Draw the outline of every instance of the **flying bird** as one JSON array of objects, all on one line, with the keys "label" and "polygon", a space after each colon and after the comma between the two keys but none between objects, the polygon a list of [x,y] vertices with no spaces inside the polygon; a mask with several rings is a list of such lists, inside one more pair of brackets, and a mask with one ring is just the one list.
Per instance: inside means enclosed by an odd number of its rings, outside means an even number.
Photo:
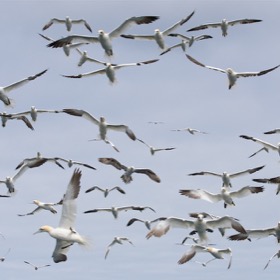
[{"label": "flying bird", "polygon": [[207,232],[213,232],[213,228],[232,228],[239,232],[246,233],[246,231],[242,225],[235,219],[231,217],[227,216],[220,217],[216,219],[214,218],[210,220],[205,220],[204,215],[200,214],[196,220],[188,220],[180,218],[174,217],[169,217],[164,220],[159,221],[148,233],[146,236],[147,240],[153,236],[160,237],[164,235],[172,228],[185,228],[183,229],[191,228],[195,229],[190,233],[192,235],[196,233],[198,234],[200,243],[208,241]]},{"label": "flying bird", "polygon": [[158,218],[154,220],[151,221],[147,220],[142,220],[137,218],[133,218],[128,221],[127,226],[129,226],[133,224],[134,222],[139,221],[137,222],[142,222],[146,227],[149,230],[151,230],[151,224],[159,221],[164,220],[167,218],[165,217],[162,217]]},{"label": "flying bird", "polygon": [[275,257],[279,258],[280,256],[280,251],[279,249],[276,253],[271,256],[264,268],[265,270],[267,268],[271,260]]},{"label": "flying bird", "polygon": [[197,134],[195,133],[207,134],[209,133],[202,131],[201,131],[197,129],[191,128],[184,128],[180,129],[173,129],[170,131],[184,131],[188,132],[193,135]]},{"label": "flying bird", "polygon": [[168,48],[159,55],[161,55],[165,54],[173,49],[181,47],[181,49],[184,51],[182,52],[186,52],[187,48],[191,47],[194,43],[194,42],[206,39],[214,38],[213,37],[209,35],[205,35],[195,36],[188,37],[184,35],[176,33],[172,33],[167,36],[176,37],[177,37],[181,39],[181,42],[174,45]]},{"label": "flying bird", "polygon": [[136,168],[132,166],[128,167],[123,165],[115,159],[113,158],[99,158],[99,162],[101,162],[101,163],[114,166],[116,169],[120,170],[124,170],[125,172],[121,177],[121,178],[125,184],[130,183],[133,179],[131,175],[134,173],[138,173],[147,175],[150,179],[158,183],[160,183],[161,180],[160,179],[152,170],[144,168]]},{"label": "flying bird", "polygon": [[52,237],[56,240],[56,245],[52,255],[54,263],[62,262],[67,260],[67,253],[70,247],[75,243],[85,246],[89,244],[87,240],[77,232],[74,228],[77,212],[76,205],[76,201],[78,197],[80,190],[80,181],[82,173],[79,169],[75,169],[68,185],[63,199],[62,210],[61,218],[58,227],[54,228],[48,225],[43,226],[36,232],[34,234],[46,232]]},{"label": "flying bird", "polygon": [[42,75],[47,72],[48,69],[45,70],[32,76],[30,76],[21,80],[4,87],[0,87],[0,100],[7,106],[13,106],[13,100],[9,98],[7,94],[11,91],[28,83],[29,82],[34,80]]},{"label": "flying bird", "polygon": [[227,187],[222,187],[220,193],[214,194],[204,190],[200,189],[192,189],[186,190],[188,189],[183,189],[179,190],[179,193],[190,198],[197,199],[201,199],[205,200],[209,202],[215,203],[220,201],[224,201],[224,208],[228,207],[227,206],[227,205],[234,206],[235,204],[233,200],[235,198],[242,198],[251,194],[254,194],[259,193],[264,191],[264,187],[247,186],[242,188],[237,191],[232,191],[230,192]]},{"label": "flying bird", "polygon": [[5,261],[8,254],[10,253],[11,249],[10,247],[5,254],[1,257],[0,256],[0,261],[3,262]]},{"label": "flying bird", "polygon": [[280,133],[280,128],[278,128],[268,131],[264,132],[264,134],[275,134]]},{"label": "flying bird", "polygon": [[188,251],[179,259],[178,264],[183,264],[187,262],[193,258],[197,253],[210,253],[213,257],[214,255],[214,259],[211,259],[205,263],[202,264],[205,266],[211,261],[218,259],[224,259],[223,255],[225,254],[229,254],[230,256],[229,263],[227,268],[229,269],[231,267],[232,259],[232,252],[230,248],[222,249],[218,249],[213,247],[198,245],[199,244],[196,244],[192,245],[190,250]]},{"label": "flying bird", "polygon": [[216,23],[212,23],[200,25],[196,27],[192,28],[186,31],[194,31],[201,30],[209,28],[221,28],[222,32],[222,35],[225,37],[229,34],[227,33],[229,26],[232,26],[240,24],[248,24],[255,23],[263,21],[259,19],[242,19],[230,21],[228,21],[225,19],[224,19],[220,22]]},{"label": "flying bird", "polygon": [[[64,52],[66,56],[69,56],[72,49],[75,49],[81,46],[89,44],[90,43],[83,42],[79,42],[77,43],[73,43],[72,45],[72,43],[65,45],[62,47]],[[55,40],[45,35],[38,33],[41,37],[51,42],[54,42]]]},{"label": "flying bird", "polygon": [[160,29],[155,29],[154,34],[148,35],[130,35],[122,34],[121,37],[129,39],[139,39],[150,40],[154,40],[161,49],[165,49],[166,48],[164,40],[164,38],[176,29],[183,25],[184,24],[192,17],[195,12],[194,10],[191,14],[177,22],[163,31],[158,30]]},{"label": "flying bird", "polygon": [[132,130],[126,125],[122,124],[118,125],[112,124],[107,123],[104,117],[100,117],[100,120],[97,119],[92,115],[86,111],[77,109],[63,109],[62,113],[63,112],[73,116],[82,117],[99,127],[99,139],[93,139],[96,140],[103,140],[106,144],[110,144],[118,153],[119,151],[116,147],[112,142],[108,140],[107,135],[107,131],[109,130],[113,130],[123,132],[125,132],[130,139],[134,141],[136,140],[136,137]]},{"label": "flying bird", "polygon": [[264,70],[257,72],[236,72],[232,69],[231,68],[223,69],[205,65],[206,64],[203,64],[192,57],[190,55],[186,54],[187,58],[192,62],[195,64],[205,68],[213,70],[227,74],[228,79],[229,83],[229,87],[228,88],[230,89],[235,85],[238,78],[243,77],[250,77],[261,76],[270,72],[278,68],[280,65],[275,66],[275,67]]},{"label": "flying bird", "polygon": [[[270,150],[275,151],[277,151],[279,154],[280,156],[280,143],[279,143],[276,145],[270,143],[257,138],[245,135],[240,135],[239,137],[243,138],[244,139],[253,141],[262,145],[267,152]],[[258,151],[250,156],[250,157],[254,156],[254,155],[262,150],[262,149]]]},{"label": "flying bird", "polygon": [[117,244],[121,244],[122,246],[123,242],[127,242],[131,244],[132,245],[134,244],[126,237],[114,237],[113,241],[109,244],[106,250],[105,256],[105,260],[106,259],[113,245]]},{"label": "flying bird", "polygon": [[145,145],[149,148],[151,155],[154,155],[156,152],[161,151],[167,151],[176,149],[175,147],[159,148],[154,148],[154,147],[149,145],[145,142],[142,140],[137,138],[137,140]]},{"label": "flying bird", "polygon": [[153,208],[146,206],[145,207],[141,206],[127,206],[117,207],[113,206],[109,208],[98,208],[90,210],[85,211],[84,213],[88,214],[89,213],[104,212],[111,212],[115,219],[117,219],[119,211],[123,211],[134,210],[142,212],[142,211],[146,209],[149,209],[154,212],[156,211]]},{"label": "flying bird", "polygon": [[37,205],[37,207],[32,211],[28,213],[24,214],[18,214],[18,216],[22,216],[33,215],[38,212],[42,210],[46,210],[52,212],[50,213],[56,214],[57,212],[57,210],[53,207],[56,205],[62,204],[62,202],[61,201],[57,203],[48,203],[42,202],[38,200],[33,200],[33,204]]},{"label": "flying bird", "polygon": [[107,197],[110,192],[116,190],[122,194],[123,194],[127,193],[121,188],[117,186],[109,189],[110,188],[101,188],[97,186],[94,186],[90,188],[85,191],[85,193],[88,193],[95,190],[99,190],[99,191],[103,192],[105,198],[106,197]]},{"label": "flying bird", "polygon": [[42,29],[43,31],[47,29],[54,24],[65,24],[67,31],[71,31],[72,25],[79,24],[84,24],[85,27],[91,32],[92,32],[92,30],[90,26],[87,22],[86,20],[82,19],[72,19],[68,16],[67,15],[65,19],[52,18],[49,22],[44,25]]},{"label": "flying bird", "polygon": [[71,35],[61,39],[54,41],[46,46],[54,48],[62,47],[71,43],[79,42],[96,43],[100,43],[102,47],[105,51],[106,55],[111,56],[113,55],[112,40],[113,39],[118,37],[126,30],[131,26],[135,24],[139,25],[144,24],[148,24],[153,22],[159,18],[159,16],[140,16],[136,17],[132,17],[127,19],[119,26],[107,34],[104,30],[99,30],[97,38],[93,36],[79,35]]},{"label": "flying bird", "polygon": [[[109,82],[113,84],[116,80],[115,73],[116,70],[127,67],[134,66],[138,66],[150,64],[158,61],[158,59],[152,59],[154,60],[149,60],[145,61],[132,63],[122,64],[113,64],[99,61],[99,63],[105,65],[105,68],[100,69],[89,72],[76,75],[63,75],[63,77],[70,78],[81,78],[91,76],[98,74],[106,74],[109,80]],[[97,61],[98,60],[94,61],[97,62]]]},{"label": "flying bird", "polygon": [[57,161],[61,160],[60,161],[66,162],[69,168],[70,168],[74,165],[78,165],[86,167],[91,169],[96,170],[96,168],[88,164],[77,161],[70,159],[66,159],[58,157],[55,157],[56,162]]},{"label": "flying bird", "polygon": [[37,266],[30,262],[26,261],[23,262],[31,266],[36,270],[40,269],[41,268],[51,266],[48,264],[40,266]]},{"label": "flying bird", "polygon": [[9,114],[5,112],[4,112],[0,113],[0,114],[2,125],[2,127],[6,127],[6,124],[8,120],[22,120],[25,124],[26,126],[32,130],[34,130],[34,128],[28,118],[24,116],[18,116],[15,114],[9,113]]},{"label": "flying bird", "polygon": [[251,179],[255,182],[263,183],[276,184],[277,186],[277,187],[276,195],[278,195],[280,191],[280,176],[276,176],[278,177],[267,178]]},{"label": "flying bird", "polygon": [[256,172],[262,169],[265,166],[260,166],[258,167],[249,169],[241,171],[234,173],[223,172],[222,174],[208,171],[204,171],[187,174],[190,176],[203,175],[209,175],[216,176],[222,178],[223,184],[223,186],[227,187],[228,186],[232,187],[231,180],[231,178],[234,178],[242,175],[255,173]]}]

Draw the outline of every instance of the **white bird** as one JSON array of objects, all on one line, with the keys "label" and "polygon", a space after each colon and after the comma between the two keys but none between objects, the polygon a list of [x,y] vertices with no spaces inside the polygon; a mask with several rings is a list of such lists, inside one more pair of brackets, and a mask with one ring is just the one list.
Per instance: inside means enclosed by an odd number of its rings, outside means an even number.
[{"label": "white bird", "polygon": [[190,176],[203,175],[209,175],[216,176],[222,178],[223,184],[223,186],[228,186],[232,187],[231,180],[233,178],[247,174],[251,174],[260,170],[265,166],[261,166],[259,167],[253,168],[241,171],[234,173],[223,172],[222,174],[208,171],[204,171],[187,174]]},{"label": "white bird", "polygon": [[121,178],[125,184],[130,183],[133,179],[131,175],[133,174],[131,173],[138,173],[147,175],[150,179],[158,183],[160,183],[161,180],[160,179],[152,170],[144,168],[136,168],[132,166],[128,167],[127,167],[123,165],[115,159],[113,158],[99,158],[99,162],[103,163],[104,164],[111,165],[118,169],[119,170],[124,170],[125,172],[121,177]]},{"label": "white bird", "polygon": [[5,254],[1,257],[0,256],[0,261],[3,262],[6,260],[6,256],[10,253],[11,249],[10,247]]},{"label": "white bird", "polygon": [[25,111],[12,114],[12,116],[17,117],[21,117],[26,115],[30,115],[32,120],[35,121],[37,120],[38,114],[39,113],[60,113],[60,111],[56,110],[41,109],[37,109],[35,106],[31,106],[30,110]]},{"label": "white bird", "polygon": [[158,218],[154,220],[148,221],[150,220],[142,220],[137,218],[133,218],[129,220],[126,226],[130,226],[131,225],[135,222],[137,222],[135,221],[141,222],[145,225],[148,230],[152,229],[151,228],[151,224],[159,221],[164,220],[167,218],[165,217],[161,217],[159,218]]},{"label": "white bird", "polygon": [[57,212],[57,210],[53,207],[56,205],[62,204],[62,201],[61,201],[57,203],[49,203],[42,202],[38,200],[33,200],[33,204],[37,205],[37,207],[32,211],[26,214],[18,214],[18,216],[21,216],[32,215],[42,210],[46,210],[52,212],[54,214],[58,213]]},{"label": "white bird", "polygon": [[11,99],[9,98],[7,94],[11,91],[28,83],[29,82],[34,80],[42,75],[47,72],[48,69],[45,70],[32,76],[30,76],[21,80],[4,87],[0,87],[0,100],[7,106],[11,106],[12,108],[13,103]]},{"label": "white bird", "polygon": [[237,72],[230,68],[225,69],[225,70],[220,68],[209,66],[203,64],[192,57],[190,55],[186,54],[187,58],[192,62],[195,64],[205,68],[213,70],[227,74],[228,79],[229,83],[229,87],[227,88],[231,89],[235,84],[238,78],[243,77],[250,77],[261,76],[270,72],[278,68],[280,65],[275,66],[275,67],[260,71],[256,72]]},{"label": "white bird", "polygon": [[280,223],[279,221],[275,227],[260,229],[247,229],[246,232],[241,233],[229,236],[228,239],[234,241],[248,240],[251,241],[251,238],[256,238],[258,239],[267,237],[271,236],[275,236],[277,240],[278,243],[280,243]]},{"label": "white bird", "polygon": [[[267,151],[271,150],[273,151],[277,151],[280,156],[280,143],[279,143],[276,145],[270,143],[257,138],[245,135],[240,135],[240,137],[247,140],[251,140],[262,145],[265,149]],[[251,157],[253,156],[260,151],[262,150],[260,150],[250,156]]]},{"label": "white bird", "polygon": [[277,195],[278,195],[280,191],[280,176],[276,176],[278,177],[267,178],[253,179],[251,179],[255,182],[263,183],[276,184],[277,186],[276,196]]},{"label": "white bird", "polygon": [[152,146],[149,145],[142,140],[137,138],[137,140],[145,145],[149,148],[151,155],[154,155],[156,152],[161,151],[165,151],[165,150],[167,151],[177,149],[174,147],[160,148],[156,148]]},{"label": "white bird", "polygon": [[197,26],[186,31],[194,31],[201,30],[209,28],[221,28],[223,37],[227,36],[227,31],[229,26],[233,26],[239,24],[248,24],[255,23],[263,21],[259,19],[242,19],[238,20],[228,21],[225,19],[224,18],[221,22],[215,23],[211,23]]},{"label": "white bird", "polygon": [[275,257],[279,258],[280,256],[280,251],[279,249],[276,253],[271,256],[264,268],[265,270],[267,268],[271,260]]},{"label": "white bird", "polygon": [[96,168],[88,164],[77,161],[70,159],[66,159],[58,157],[55,157],[56,162],[57,161],[60,160],[67,163],[68,167],[70,168],[74,165],[80,165],[91,169],[96,170]]},{"label": "white bird", "polygon": [[49,22],[44,25],[42,29],[43,31],[47,29],[54,24],[65,24],[67,31],[71,31],[72,25],[79,24],[84,24],[87,29],[91,32],[92,32],[92,30],[90,26],[87,22],[86,20],[82,19],[70,19],[69,15],[68,17],[67,15],[65,19],[52,18]]},{"label": "white bird", "polygon": [[213,247],[198,245],[199,244],[196,244],[192,245],[190,250],[188,251],[179,259],[178,264],[183,264],[187,262],[193,258],[197,253],[203,253],[203,252],[207,253],[207,252],[214,256],[214,259],[212,259],[206,262],[207,263],[201,263],[205,266],[211,261],[218,259],[224,259],[223,255],[225,254],[229,254],[230,256],[229,263],[227,268],[229,269],[231,267],[232,259],[232,252],[230,248],[222,249],[218,249]]},{"label": "white bird", "polygon": [[132,17],[127,19],[119,26],[113,30],[111,32],[107,33],[103,30],[99,30],[98,32],[98,36],[96,37],[92,36],[80,35],[71,35],[61,39],[54,41],[47,45],[49,47],[55,48],[62,47],[68,44],[77,42],[100,43],[105,52],[108,56],[113,56],[112,39],[119,37],[121,33],[128,29],[131,25],[136,24],[138,25],[143,24],[148,24],[160,18],[157,16],[139,16],[137,17]]},{"label": "white bird", "polygon": [[207,134],[209,133],[202,131],[201,131],[197,129],[191,128],[184,128],[180,129],[173,129],[170,131],[184,131],[188,132],[193,135],[197,134],[195,133]]},{"label": "white bird", "polygon": [[89,245],[88,240],[84,237],[79,234],[74,228],[77,213],[76,204],[76,200],[78,197],[80,189],[80,181],[82,173],[79,169],[75,169],[69,183],[65,194],[63,199],[62,210],[61,218],[58,227],[54,228],[48,225],[43,226],[36,232],[34,234],[46,232],[52,237],[56,240],[56,245],[52,255],[54,263],[62,262],[67,260],[67,253],[70,247],[75,243],[85,246]]},{"label": "white bird", "polygon": [[168,48],[159,55],[162,55],[172,50],[173,49],[180,47],[184,51],[182,52],[186,52],[187,48],[191,47],[194,43],[194,42],[206,39],[214,38],[212,36],[208,35],[192,36],[188,37],[184,35],[176,33],[172,33],[167,36],[176,37],[177,37],[181,39],[181,42],[174,45]]},{"label": "white bird", "polygon": [[160,221],[150,230],[146,236],[148,240],[151,236],[160,237],[164,235],[172,228],[185,228],[183,229],[191,228],[195,229],[191,233],[191,235],[197,233],[199,237],[200,242],[207,242],[208,238],[207,237],[207,232],[213,232],[213,228],[232,228],[239,232],[246,233],[246,231],[240,223],[235,219],[231,217],[227,216],[220,217],[216,219],[206,220],[204,219],[204,215],[198,215],[197,220],[188,220],[180,218],[174,217],[169,217],[164,220]]},{"label": "white bird", "polygon": [[121,244],[122,245],[124,241],[130,243],[132,245],[134,244],[126,237],[114,237],[113,241],[109,244],[106,250],[105,256],[105,260],[106,259],[113,245],[117,244]]},{"label": "white bird", "polygon": [[62,75],[63,77],[70,78],[81,78],[95,75],[100,74],[106,74],[106,75],[108,78],[110,83],[113,84],[115,81],[116,83],[115,71],[122,68],[133,66],[138,66],[145,65],[157,62],[158,60],[159,59],[155,59],[146,61],[132,63],[120,64],[114,64],[103,62],[97,60],[94,62],[98,62],[101,64],[105,65],[105,68],[100,69],[89,72],[76,75]]},{"label": "white bird", "polygon": [[[69,56],[72,49],[75,49],[81,46],[89,44],[90,43],[83,42],[79,42],[81,43],[73,43],[72,45],[72,43],[65,45],[62,47],[64,52],[66,56]],[[45,35],[38,33],[41,37],[51,42],[54,42],[55,40]]]},{"label": "white bird", "polygon": [[197,199],[201,199],[205,200],[209,202],[215,203],[220,201],[224,201],[224,208],[228,207],[227,206],[227,205],[234,206],[235,204],[233,200],[233,198],[242,198],[251,194],[259,193],[264,191],[264,187],[247,186],[242,188],[237,191],[232,191],[230,192],[227,187],[222,187],[220,193],[214,194],[204,190],[200,189],[194,190],[196,189],[183,189],[179,190],[179,193],[190,198]]},{"label": "white bird", "polygon": [[89,213],[104,212],[111,212],[115,219],[117,219],[119,211],[123,211],[134,210],[142,212],[142,211],[146,209],[149,209],[154,212],[156,211],[152,208],[147,206],[143,207],[144,206],[125,206],[117,207],[113,206],[109,208],[98,208],[90,210],[85,211],[84,213],[88,214]]},{"label": "white bird", "polygon": [[34,130],[34,128],[28,118],[24,116],[19,116],[15,114],[3,112],[1,113],[0,114],[2,125],[2,127],[6,127],[6,124],[8,120],[22,120],[26,125],[26,126],[32,130]]},{"label": "white bird", "polygon": [[85,193],[86,193],[90,192],[94,190],[98,190],[102,192],[103,192],[105,198],[106,197],[107,197],[110,192],[116,190],[121,193],[124,194],[125,194],[125,191],[121,188],[117,186],[109,189],[110,188],[101,188],[97,186],[94,186],[90,188],[85,191]]},{"label": "white bird", "polygon": [[41,268],[51,266],[48,264],[40,266],[37,266],[30,262],[26,261],[23,262],[31,266],[36,270],[40,269]]},{"label": "white bird", "polygon": [[[76,48],[77,51],[80,55],[80,59],[78,63],[78,65],[79,67],[83,65],[86,61],[93,62],[98,64],[102,64],[106,66],[106,62],[103,62],[99,60],[89,57],[87,51],[82,51],[78,48]],[[116,64],[111,64],[114,65]]]},{"label": "white bird", "polygon": [[155,29],[154,34],[150,35],[128,35],[122,34],[121,37],[129,39],[139,39],[150,40],[154,40],[161,49],[165,49],[166,48],[164,40],[164,37],[168,35],[176,29],[183,25],[184,24],[192,17],[195,12],[194,10],[191,14],[179,21],[174,24],[163,31],[158,30],[160,29]]},{"label": "white bird", "polygon": [[63,112],[73,116],[82,117],[99,127],[99,139],[93,139],[96,140],[103,140],[106,144],[110,144],[115,150],[119,152],[119,151],[112,142],[108,140],[107,135],[107,131],[110,130],[125,132],[130,139],[134,141],[136,140],[136,137],[132,130],[126,125],[122,124],[118,125],[112,124],[107,123],[104,117],[100,117],[100,120],[96,119],[94,116],[87,112],[83,110],[75,109],[63,109]]}]

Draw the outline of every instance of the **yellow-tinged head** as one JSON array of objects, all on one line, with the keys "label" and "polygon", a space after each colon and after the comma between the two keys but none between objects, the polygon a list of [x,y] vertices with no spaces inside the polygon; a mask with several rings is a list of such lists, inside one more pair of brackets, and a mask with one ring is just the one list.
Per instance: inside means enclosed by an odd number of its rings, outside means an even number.
[{"label": "yellow-tinged head", "polygon": [[49,233],[52,229],[52,227],[47,225],[45,225],[41,227],[40,226],[39,230],[34,233],[35,234],[44,232],[48,232]]}]

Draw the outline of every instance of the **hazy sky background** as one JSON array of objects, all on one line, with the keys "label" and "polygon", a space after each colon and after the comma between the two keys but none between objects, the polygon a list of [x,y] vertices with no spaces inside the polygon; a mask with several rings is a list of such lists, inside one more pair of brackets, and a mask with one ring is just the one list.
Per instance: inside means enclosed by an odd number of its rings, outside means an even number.
[{"label": "hazy sky background", "polygon": [[[279,127],[279,69],[261,77],[240,78],[230,91],[226,75],[197,66],[189,61],[181,49],[175,49],[163,56],[155,42],[120,38],[113,40],[114,63],[127,63],[160,58],[156,64],[122,69],[116,72],[118,83],[110,85],[106,76],[101,75],[80,79],[66,79],[60,75],[74,75],[103,68],[90,62],[78,68],[79,54],[73,50],[69,58],[65,56],[62,49],[46,48],[47,42],[38,33],[57,39],[68,35],[64,25],[54,25],[45,31],[41,28],[52,18],[85,18],[93,30],[94,37],[99,29],[109,32],[130,16],[157,15],[160,19],[149,25],[132,26],[125,34],[152,34],[156,28],[164,30],[195,10],[194,16],[175,32],[187,35],[209,34],[214,38],[196,43],[186,52],[206,65],[224,68],[230,67],[238,71],[260,71],[280,64],[278,27],[280,3],[276,1],[0,1],[1,9],[0,30],[1,34],[1,87],[49,68],[46,74],[24,86],[11,92],[9,96],[16,101],[14,108],[7,108],[1,103],[2,111],[13,112],[26,111],[33,105],[40,109],[54,109],[73,108],[84,109],[96,117],[105,116],[108,122],[115,124],[127,124],[139,138],[156,147],[177,147],[172,151],[164,151],[151,156],[147,147],[140,143],[131,141],[125,134],[112,131],[107,136],[120,149],[119,154],[103,142],[88,142],[98,134],[98,128],[85,119],[63,114],[41,114],[33,125],[36,130],[32,131],[19,121],[9,121],[6,128],[1,128],[1,162],[0,179],[14,175],[17,164],[25,158],[34,157],[38,151],[47,157],[57,156],[84,162],[97,167],[96,172],[82,167],[82,187],[78,202],[76,231],[91,238],[92,250],[84,250],[76,244],[69,250],[67,262],[54,264],[51,257],[56,241],[46,234],[32,235],[43,224],[57,226],[60,218],[60,206],[56,215],[46,211],[23,217],[16,216],[36,209],[30,203],[35,199],[47,202],[56,202],[62,197],[74,169],[65,166],[65,171],[49,163],[24,173],[16,183],[17,194],[12,198],[1,200],[1,222],[0,231],[7,239],[0,239],[0,257],[11,247],[11,252],[0,266],[2,279],[93,279],[139,279],[157,277],[164,279],[196,279],[220,277],[222,271],[228,279],[278,277],[279,261],[275,258],[265,272],[262,268],[279,247],[274,237],[251,241],[232,242],[216,233],[209,234],[210,240],[218,248],[232,247],[233,255],[232,268],[227,271],[227,261],[213,261],[206,268],[192,261],[181,266],[176,263],[189,247],[175,245],[192,230],[172,229],[165,237],[146,239],[147,229],[140,223],[125,227],[130,218],[153,219],[163,216],[173,216],[190,219],[188,213],[204,211],[219,216],[227,215],[236,216],[247,229],[274,227],[279,220],[279,196],[275,196],[276,186],[266,185],[263,193],[236,200],[236,206],[223,209],[223,203],[214,204],[181,196],[177,190],[202,188],[212,192],[220,191],[221,179],[210,176],[186,176],[199,171],[228,172],[232,173],[265,164],[264,170],[232,180],[235,189],[248,185],[257,185],[251,178],[275,177],[279,175],[279,155],[275,152],[261,153],[252,158],[247,157],[260,148],[258,144],[239,138],[242,133],[277,144],[280,135],[264,135],[263,132]],[[162,181],[159,185],[143,175],[135,174],[131,184],[125,185],[120,178],[122,172],[98,162],[98,157],[114,157],[125,165],[149,168],[158,174]],[[231,20],[249,18],[263,19],[261,23],[235,26],[229,29],[227,38],[222,37],[220,28],[189,33],[185,31],[200,24],[220,21],[224,18]],[[156,214],[148,210],[142,212],[130,211],[121,213],[116,221],[110,213],[82,214],[88,209],[117,206],[133,205],[154,207]],[[126,195],[114,192],[105,199],[102,193],[95,191],[87,194],[83,191],[94,185],[110,188],[117,185],[125,189]],[[80,47],[95,59],[109,61],[99,43]],[[129,237],[135,246],[128,244],[114,246],[106,261],[104,257],[106,248],[115,235]],[[210,133],[193,135],[186,132],[174,132],[170,130],[185,127],[196,128]],[[39,265],[51,263],[51,267],[36,271],[23,263],[24,259]],[[77,25],[69,33],[91,35],[85,27]],[[211,259],[210,255],[200,254],[194,259],[200,261]],[[180,40],[176,38],[166,38],[167,45],[171,46]],[[164,124],[152,125],[148,121],[160,121]],[[1,193],[5,194],[7,189],[3,183]],[[225,236],[235,233],[229,229]]]}]

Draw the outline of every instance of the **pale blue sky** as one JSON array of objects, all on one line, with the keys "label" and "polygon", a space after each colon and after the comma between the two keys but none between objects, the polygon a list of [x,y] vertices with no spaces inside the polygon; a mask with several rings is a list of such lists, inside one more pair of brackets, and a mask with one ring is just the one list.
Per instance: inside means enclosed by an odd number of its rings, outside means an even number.
[{"label": "pale blue sky", "polygon": [[[102,75],[79,79],[65,79],[61,75],[73,75],[99,69],[99,65],[87,63],[81,67],[77,66],[79,55],[74,50],[68,58],[61,49],[46,48],[47,42],[38,33],[57,39],[68,35],[64,26],[54,25],[43,32],[42,27],[52,18],[84,18],[92,26],[94,36],[99,29],[110,31],[131,16],[156,15],[161,17],[152,24],[132,27],[126,34],[152,34],[156,28],[163,30],[195,11],[194,16],[176,32],[187,35],[186,29],[205,23],[246,18],[259,18],[264,22],[230,28],[226,38],[222,37],[220,29],[209,29],[191,34],[209,34],[214,38],[196,43],[186,52],[206,65],[224,68],[230,67],[238,71],[260,71],[280,64],[278,27],[280,2],[276,1],[1,1],[0,31],[2,36],[0,77],[4,86],[48,68],[48,72],[33,82],[10,93],[10,97],[15,100],[15,108],[5,108],[3,103],[1,111],[16,112],[24,111],[33,106],[46,109],[78,108],[86,110],[96,117],[105,116],[109,123],[128,124],[139,138],[156,147],[175,146],[177,150],[161,152],[151,157],[147,148],[139,142],[133,142],[122,133],[110,132],[108,137],[119,148],[120,154],[102,142],[87,142],[98,135],[98,128],[84,119],[62,114],[41,114],[34,125],[35,131],[28,130],[21,122],[11,121],[2,130],[1,164],[0,179],[15,173],[14,169],[22,159],[35,156],[38,150],[47,157],[57,156],[85,162],[97,167],[97,171],[82,168],[82,190],[78,199],[77,231],[91,239],[93,248],[87,251],[75,245],[69,250],[67,263],[54,264],[51,257],[56,242],[46,234],[32,235],[43,224],[58,226],[61,211],[56,215],[43,211],[33,216],[21,217],[16,216],[34,209],[30,202],[36,198],[47,203],[61,199],[74,168],[62,170],[50,164],[27,171],[16,183],[17,193],[12,199],[1,199],[1,231],[7,239],[1,241],[0,256],[11,248],[6,261],[0,264],[3,279],[85,279],[139,279],[157,277],[164,279],[196,279],[220,277],[223,271],[228,279],[243,277],[258,279],[278,276],[278,259],[273,260],[267,270],[263,271],[266,261],[280,248],[273,237],[251,242],[231,242],[216,233],[210,234],[210,241],[220,248],[231,247],[233,254],[232,268],[227,272],[227,261],[214,261],[205,268],[193,262],[180,266],[176,263],[188,247],[174,245],[188,235],[189,230],[172,229],[165,237],[146,239],[147,230],[141,223],[126,227],[128,220],[133,217],[152,219],[162,216],[175,216],[188,219],[189,212],[203,211],[218,215],[230,215],[239,219],[246,228],[274,227],[280,219],[277,212],[280,197],[275,195],[276,186],[266,185],[263,193],[236,200],[236,206],[224,209],[222,203],[213,204],[183,197],[177,191],[182,188],[201,188],[218,193],[221,183],[218,179],[210,176],[191,177],[186,174],[199,171],[234,172],[266,164],[264,169],[258,173],[232,180],[235,189],[248,185],[254,185],[252,178],[279,176],[279,157],[277,153],[261,153],[249,160],[248,156],[260,148],[258,144],[239,138],[242,133],[276,143],[280,140],[278,135],[264,135],[262,132],[279,127],[279,69],[262,77],[239,79],[235,87],[229,91],[226,75],[191,64],[179,48],[159,57],[160,50],[154,42],[118,38],[113,41],[114,55],[112,63],[126,63],[161,58],[156,64],[118,70],[117,74],[118,83],[110,85],[107,78]],[[162,181],[158,184],[137,173],[131,185],[125,185],[120,178],[122,172],[98,162],[98,157],[114,157],[125,165],[150,168],[158,174]],[[122,213],[116,221],[109,213],[83,214],[88,209],[129,205],[152,206],[157,212]],[[127,194],[113,193],[105,199],[99,191],[85,194],[84,191],[95,184],[104,187],[122,186]],[[114,236],[126,236],[134,242],[134,248],[128,244],[113,247],[106,262],[104,258],[106,248]],[[106,60],[103,49],[97,44],[84,46],[92,58]],[[209,132],[206,136],[171,131],[171,129],[190,127]],[[51,267],[36,271],[24,264],[24,259],[37,264],[51,264]],[[82,26],[74,26],[72,33],[90,35],[89,31]],[[169,47],[179,41],[175,38],[166,38]],[[209,256],[198,255],[196,260],[209,260]],[[153,125],[148,121],[161,121],[165,124]],[[6,192],[6,185],[1,185],[2,193]],[[228,231],[227,236],[234,232]]]}]

